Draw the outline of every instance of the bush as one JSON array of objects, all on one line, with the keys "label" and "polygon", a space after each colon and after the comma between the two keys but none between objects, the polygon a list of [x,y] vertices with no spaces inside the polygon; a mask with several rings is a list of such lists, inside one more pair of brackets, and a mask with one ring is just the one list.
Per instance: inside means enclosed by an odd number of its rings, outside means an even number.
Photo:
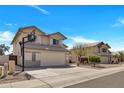
[{"label": "bush", "polygon": [[90,63],[94,65],[94,68],[96,63],[100,63],[101,61],[100,62],[100,57],[96,56],[90,56],[89,59]]}]

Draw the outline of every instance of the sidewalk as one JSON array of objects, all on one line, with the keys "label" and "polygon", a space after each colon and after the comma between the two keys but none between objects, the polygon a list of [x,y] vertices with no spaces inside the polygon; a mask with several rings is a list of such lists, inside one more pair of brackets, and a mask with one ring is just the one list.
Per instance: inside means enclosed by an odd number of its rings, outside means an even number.
[{"label": "sidewalk", "polygon": [[117,67],[104,69],[100,69],[84,68],[80,67],[66,68],[52,68],[37,70],[31,71],[27,71],[27,73],[31,75],[37,79],[24,81],[14,83],[2,84],[1,83],[0,87],[4,87],[8,88],[10,87],[17,88],[15,87],[22,88],[30,88],[39,87],[43,88],[47,87],[45,88],[56,87],[64,87],[68,86],[82,82],[83,82],[93,79],[101,77],[112,74],[122,71],[124,71],[124,65],[120,66],[122,67]]},{"label": "sidewalk", "polygon": [[0,88],[39,88],[37,87],[41,88],[39,87],[45,88],[45,87],[49,88],[49,86],[39,80],[35,79],[33,80],[29,80],[17,82],[13,83],[3,84],[0,85]]}]

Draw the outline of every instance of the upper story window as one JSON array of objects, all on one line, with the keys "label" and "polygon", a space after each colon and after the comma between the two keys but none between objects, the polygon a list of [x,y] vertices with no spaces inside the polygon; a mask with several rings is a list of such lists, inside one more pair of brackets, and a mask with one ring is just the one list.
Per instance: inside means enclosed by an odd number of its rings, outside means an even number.
[{"label": "upper story window", "polygon": [[102,48],[102,52],[107,52],[107,49],[106,48]]},{"label": "upper story window", "polygon": [[53,45],[59,45],[59,40],[55,39],[53,39]]}]

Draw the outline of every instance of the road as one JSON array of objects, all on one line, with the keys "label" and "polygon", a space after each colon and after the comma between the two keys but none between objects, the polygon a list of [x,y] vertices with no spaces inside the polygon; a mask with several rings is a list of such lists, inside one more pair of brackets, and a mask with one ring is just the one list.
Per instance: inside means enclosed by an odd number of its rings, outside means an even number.
[{"label": "road", "polygon": [[123,72],[119,72],[108,76],[106,76],[92,80],[88,81],[73,85],[66,87],[67,88],[124,88],[124,71],[121,71]]}]

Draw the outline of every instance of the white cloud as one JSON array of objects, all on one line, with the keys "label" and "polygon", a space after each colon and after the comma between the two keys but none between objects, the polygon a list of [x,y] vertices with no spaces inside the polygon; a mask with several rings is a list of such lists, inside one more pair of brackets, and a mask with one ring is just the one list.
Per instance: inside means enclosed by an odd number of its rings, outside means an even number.
[{"label": "white cloud", "polygon": [[72,40],[77,43],[91,43],[98,42],[96,40],[85,38],[81,36],[77,36],[75,37],[71,37]]},{"label": "white cloud", "polygon": [[12,26],[12,24],[9,23],[7,24],[4,25],[11,26]]},{"label": "white cloud", "polygon": [[0,41],[11,41],[14,35],[12,35],[14,34],[9,31],[0,31]]},{"label": "white cloud", "polygon": [[124,24],[124,19],[121,19],[119,20],[120,24]]},{"label": "white cloud", "polygon": [[111,26],[113,27],[120,27],[121,25],[122,24],[116,23]]},{"label": "white cloud", "polygon": [[9,52],[7,51],[4,53],[7,55],[13,53],[13,46],[11,45],[6,45],[10,47]]},{"label": "white cloud", "polygon": [[69,49],[73,48],[73,44],[75,43],[72,42],[70,42],[66,44],[68,47],[67,49]]},{"label": "white cloud", "polygon": [[124,44],[123,40],[119,41],[115,41],[111,42],[111,49],[109,50],[114,51],[124,51]]},{"label": "white cloud", "polygon": [[116,23],[112,24],[112,27],[119,27],[124,25],[124,19],[120,18],[119,18]]},{"label": "white cloud", "polygon": [[82,44],[90,43],[99,42],[96,40],[85,38],[81,36],[77,36],[75,37],[69,37],[67,38],[71,41],[68,43],[67,42],[68,49],[71,49],[75,43],[84,43]]},{"label": "white cloud", "polygon": [[109,50],[114,52],[119,51],[124,51],[124,48],[120,47],[113,47]]},{"label": "white cloud", "polygon": [[17,24],[7,23],[4,25],[9,26],[17,26]]},{"label": "white cloud", "polygon": [[50,13],[50,12],[44,9],[39,7],[39,6],[34,5],[30,5],[30,7],[32,7],[36,9],[42,13],[42,14],[49,15]]},{"label": "white cloud", "polygon": [[12,53],[13,49],[12,45],[10,45],[10,43],[12,40],[14,35],[12,35],[14,34],[9,31],[0,31],[0,42],[1,40],[0,44],[4,44],[3,43],[8,46],[10,47],[9,52],[5,52],[6,55]]}]

